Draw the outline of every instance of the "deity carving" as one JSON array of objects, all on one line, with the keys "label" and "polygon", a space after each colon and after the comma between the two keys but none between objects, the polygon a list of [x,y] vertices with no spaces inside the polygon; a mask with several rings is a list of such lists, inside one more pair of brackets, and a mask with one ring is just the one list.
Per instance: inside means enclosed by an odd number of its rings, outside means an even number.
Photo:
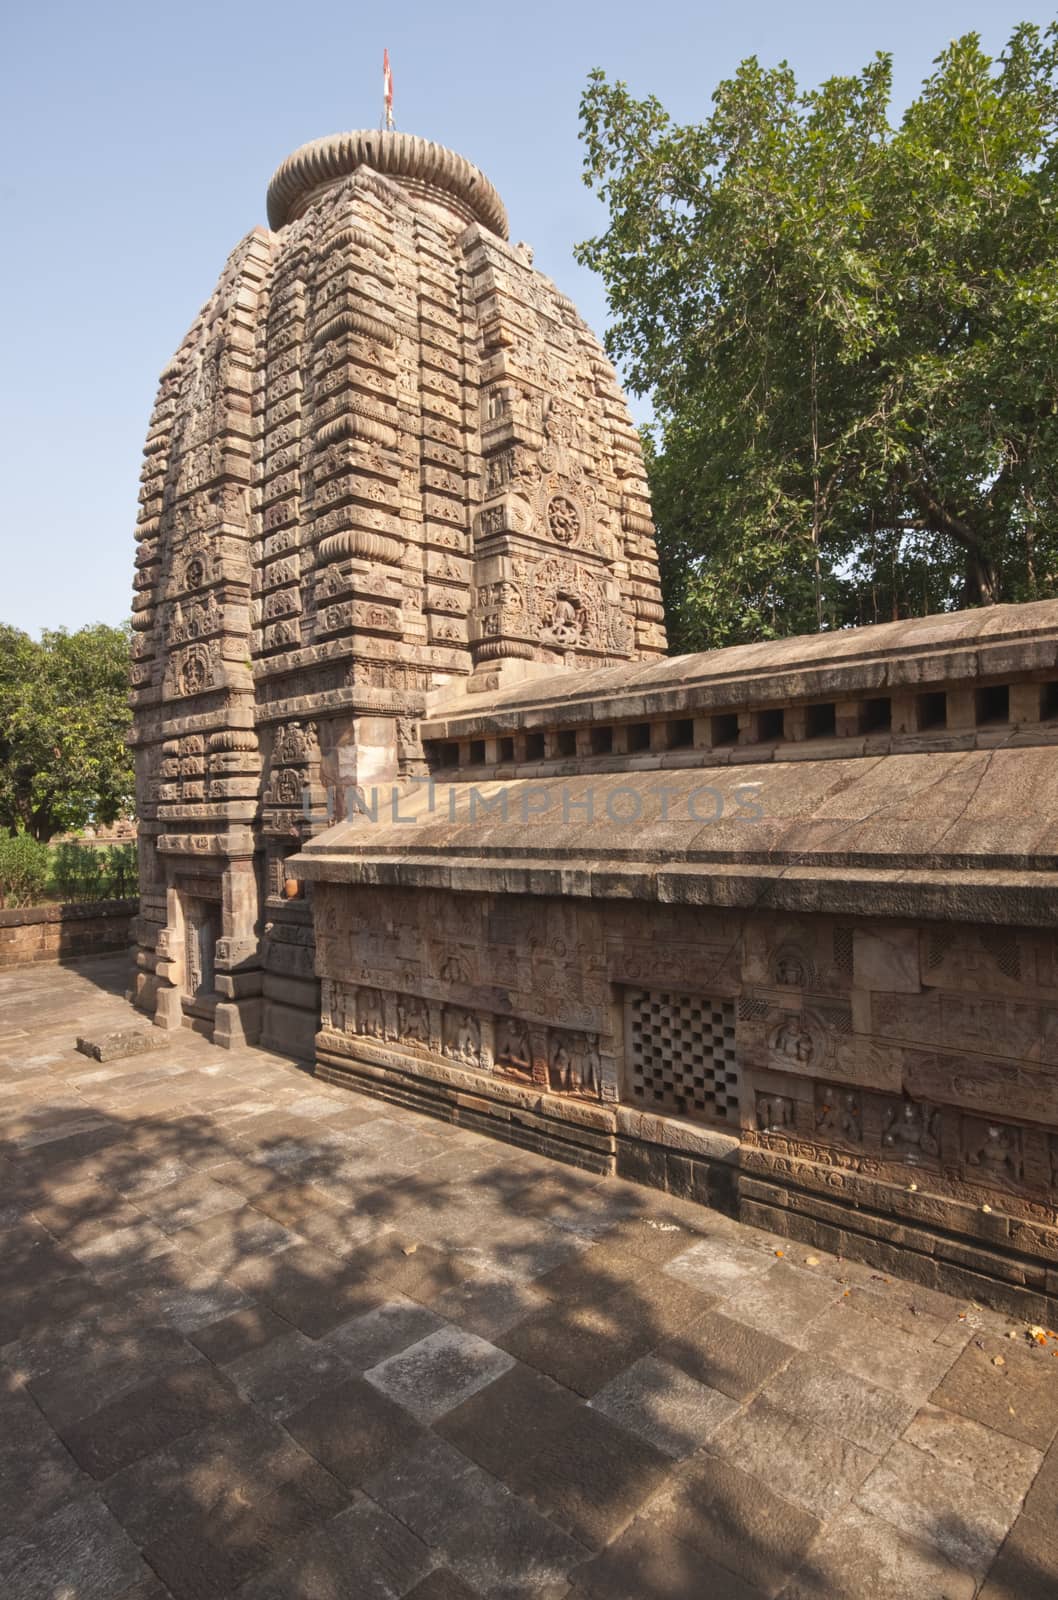
[{"label": "deity carving", "polygon": [[284,724],[277,730],[273,750],[273,759],[277,764],[295,763],[309,760],[319,754],[319,746],[316,725],[311,722],[303,726],[297,723]]},{"label": "deity carving", "polygon": [[816,1046],[812,1031],[801,1013],[788,1013],[773,1036],[771,1048],[772,1054],[780,1060],[808,1066],[816,1055]]},{"label": "deity carving", "polygon": [[347,1028],[346,991],[343,984],[332,980],[324,979],[321,988],[321,1026],[343,1033]]},{"label": "deity carving", "polygon": [[790,947],[783,947],[776,953],[773,964],[774,981],[778,986],[803,988],[809,980],[810,967],[807,960],[800,951]]},{"label": "deity carving", "polygon": [[397,1006],[398,1024],[398,1035],[401,1042],[428,1045],[430,1040],[430,1027],[428,1006],[422,999],[402,995],[398,1000]]},{"label": "deity carving", "polygon": [[886,1114],[881,1143],[908,1164],[914,1164],[924,1158],[935,1158],[939,1152],[940,1111],[905,1099],[901,1104],[891,1106]]},{"label": "deity carving", "polygon": [[543,616],[540,629],[541,640],[552,641],[565,649],[571,649],[587,639],[589,627],[588,613],[575,595],[559,592],[552,601]]},{"label": "deity carving", "polygon": [[369,1038],[381,1039],[385,1038],[385,1022],[384,1009],[381,997],[375,989],[361,989],[357,996],[357,1032]]},{"label": "deity carving", "polygon": [[794,1104],[789,1098],[779,1095],[757,1095],[757,1124],[760,1131],[783,1134],[794,1128]]},{"label": "deity carving", "polygon": [[212,671],[209,657],[202,650],[196,650],[189,653],[182,666],[179,680],[181,693],[190,696],[201,692],[212,684]]},{"label": "deity carving", "polygon": [[471,977],[469,965],[465,958],[458,952],[450,952],[443,959],[440,966],[440,977],[445,983],[465,985],[471,981]]},{"label": "deity carving", "polygon": [[826,1089],[824,1099],[817,1098],[815,1127],[818,1134],[835,1138],[850,1144],[862,1144],[862,1110],[860,1094],[851,1091],[835,1092]]},{"label": "deity carving", "polygon": [[557,542],[566,545],[571,545],[577,543],[581,528],[581,520],[576,505],[565,495],[555,495],[548,504],[547,517],[548,526],[552,536]]},{"label": "deity carving", "polygon": [[978,1126],[977,1136],[966,1144],[966,1158],[969,1166],[978,1170],[984,1180],[1001,1184],[1021,1180],[1021,1151],[1019,1130],[1005,1125],[986,1123]]},{"label": "deity carving", "polygon": [[502,1018],[498,1028],[496,1040],[496,1061],[498,1066],[527,1075],[531,1075],[531,1049],[528,1036],[528,1031],[524,1024],[514,1018]]},{"label": "deity carving", "polygon": [[303,777],[293,768],[281,768],[273,773],[269,793],[269,799],[272,804],[288,808],[298,806],[302,803]]},{"label": "deity carving", "polygon": [[482,1048],[481,1026],[476,1016],[469,1009],[448,1015],[446,1024],[448,1037],[445,1047],[445,1054],[469,1066],[480,1068],[486,1065]]},{"label": "deity carving", "polygon": [[598,1095],[600,1086],[600,1063],[596,1036],[590,1034],[583,1039],[564,1034],[557,1034],[551,1042],[548,1067],[548,1087],[556,1093]]}]

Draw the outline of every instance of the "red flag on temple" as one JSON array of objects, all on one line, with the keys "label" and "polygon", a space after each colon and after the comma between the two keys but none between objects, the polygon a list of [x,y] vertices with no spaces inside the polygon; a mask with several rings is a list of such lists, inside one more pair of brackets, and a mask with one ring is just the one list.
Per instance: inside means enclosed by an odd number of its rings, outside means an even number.
[{"label": "red flag on temple", "polygon": [[385,114],[386,129],[393,129],[393,81],[388,52],[388,48],[384,48],[383,73]]}]

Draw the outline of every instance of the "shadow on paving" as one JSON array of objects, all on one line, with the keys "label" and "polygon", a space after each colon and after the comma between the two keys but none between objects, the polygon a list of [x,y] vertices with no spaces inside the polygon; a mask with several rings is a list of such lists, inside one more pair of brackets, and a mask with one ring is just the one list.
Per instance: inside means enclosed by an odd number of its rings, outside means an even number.
[{"label": "shadow on paving", "polygon": [[[0,1589],[6,1600],[220,1600],[474,1600],[619,1600],[973,1594],[995,1551],[980,1559],[977,1581],[939,1551],[974,1547],[980,1530],[951,1523],[930,1543],[908,1535],[899,1577],[871,1540],[901,1536],[852,1499],[881,1456],[801,1424],[797,1452],[822,1451],[818,1471],[791,1490],[769,1472],[767,1412],[743,1452],[736,1432],[768,1404],[760,1392],[805,1358],[782,1334],[729,1320],[724,1299],[776,1271],[775,1241],[706,1211],[567,1167],[316,1081],[289,1064],[246,1051],[227,1057],[181,1040],[172,1054],[102,1067],[65,1054],[49,1068],[54,1093],[23,1071],[6,1099],[0,1155],[0,1493]],[[1049,1525],[1021,1519],[1009,1536],[983,1597],[1054,1595]],[[844,1295],[842,1265],[825,1262],[821,1279],[791,1285],[824,1308]]]}]

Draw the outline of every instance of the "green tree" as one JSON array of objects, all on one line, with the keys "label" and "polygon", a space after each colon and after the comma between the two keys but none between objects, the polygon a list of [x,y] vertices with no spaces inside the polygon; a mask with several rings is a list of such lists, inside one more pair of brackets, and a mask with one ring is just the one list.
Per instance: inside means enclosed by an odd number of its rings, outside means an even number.
[{"label": "green tree", "polygon": [[44,630],[39,642],[17,629],[0,624],[0,826],[45,841],[61,830],[80,828],[90,821],[107,824],[131,809],[134,785],[132,763],[124,739],[131,719],[128,706],[129,630],[98,624],[73,632]]},{"label": "green tree", "polygon": [[891,60],[881,53],[861,72],[802,92],[787,64],[767,69],[752,57],[716,89],[707,121],[679,126],[655,98],[633,99],[625,85],[593,72],[581,103],[586,180],[608,207],[607,231],[579,246],[579,257],[603,276],[613,317],[608,346],[637,393],[654,399],[652,482],[673,643],[685,649],[997,601],[1050,597],[1058,591],[1058,30],[1025,24],[994,61],[973,33],[949,45],[898,125],[890,120]]}]

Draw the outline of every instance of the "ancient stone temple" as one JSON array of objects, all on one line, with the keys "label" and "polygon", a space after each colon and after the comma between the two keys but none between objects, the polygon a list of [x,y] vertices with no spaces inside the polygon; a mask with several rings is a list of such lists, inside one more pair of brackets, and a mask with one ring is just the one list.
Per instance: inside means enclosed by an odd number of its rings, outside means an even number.
[{"label": "ancient stone temple", "polygon": [[480,172],[446,150],[402,135],[360,133],[310,144],[278,169],[268,198],[272,230],[249,234],[162,381],[144,471],[134,696],[143,848],[138,1000],[160,1023],[208,1028],[219,1043],[247,1036],[313,1060],[318,1073],[587,1167],[656,1184],[805,1241],[1053,1322],[1058,1262],[1058,602],[999,607],[675,659],[666,657],[651,526],[637,441],[611,370],[570,305],[507,240],[504,206]]},{"label": "ancient stone temple", "polygon": [[445,685],[481,689],[556,665],[584,669],[658,657],[665,645],[650,516],[639,445],[611,367],[569,301],[533,268],[529,248],[508,243],[505,206],[482,173],[447,149],[400,133],[360,133],[321,140],[294,153],[275,173],[267,196],[271,231],[256,227],[234,250],[213,293],[163,376],[145,452],[134,609],[134,700],[142,870],[138,1001],[169,1027],[191,1020],[222,1042],[245,1038],[311,1053],[320,1015],[310,904],[290,883],[285,861],[326,819],[328,794],[341,806],[349,786],[403,780],[425,771],[419,729],[429,693]]}]

